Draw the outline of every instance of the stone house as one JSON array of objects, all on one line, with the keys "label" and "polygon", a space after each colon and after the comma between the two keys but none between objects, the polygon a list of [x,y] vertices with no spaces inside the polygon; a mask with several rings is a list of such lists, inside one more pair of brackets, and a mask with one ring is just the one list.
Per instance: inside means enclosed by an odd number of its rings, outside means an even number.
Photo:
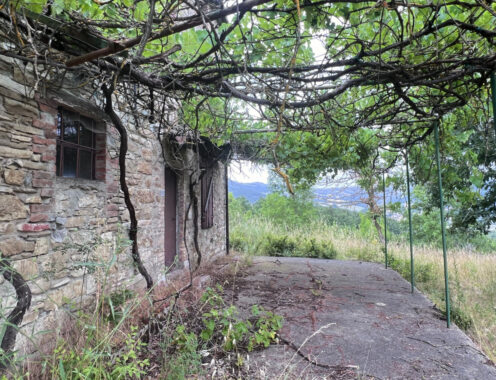
[{"label": "stone house", "polygon": [[[119,183],[119,135],[102,108],[98,91],[85,85],[85,78],[74,73],[52,87],[48,81],[38,88],[31,66],[13,58],[0,56],[0,253],[27,282],[32,294],[31,304],[22,322],[21,334],[17,334],[16,349],[32,351],[37,349],[30,342],[40,331],[56,327],[62,309],[72,307],[80,308],[91,304],[101,289],[102,271],[108,277],[107,282],[112,290],[146,288],[143,278],[135,269],[127,242],[129,215]],[[129,148],[126,158],[127,170],[126,179],[138,219],[138,247],[145,267],[157,284],[173,275],[186,275],[190,268],[196,269],[201,253],[202,263],[227,252],[227,175],[224,152],[203,139],[196,141],[190,137],[167,135],[157,138],[156,126],[145,117],[140,117],[139,124],[121,107],[120,115],[129,133]],[[0,275],[0,327],[16,301],[14,288]]]}]

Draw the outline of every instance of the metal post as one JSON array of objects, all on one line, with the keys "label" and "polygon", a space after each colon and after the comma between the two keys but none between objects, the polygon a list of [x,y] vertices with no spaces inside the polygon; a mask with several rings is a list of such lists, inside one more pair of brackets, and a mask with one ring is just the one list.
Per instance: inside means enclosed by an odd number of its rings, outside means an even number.
[{"label": "metal post", "polygon": [[414,293],[415,282],[414,275],[414,266],[413,243],[412,221],[411,206],[410,182],[409,170],[408,152],[407,150],[405,153],[406,172],[407,182],[407,189],[408,211],[409,229],[410,251],[410,258],[411,280],[411,292]]},{"label": "metal post", "polygon": [[228,173],[228,163],[226,160],[225,167],[224,175],[225,179],[225,233],[226,255],[230,255],[230,251],[229,222],[229,187],[228,182],[229,178]]},{"label": "metal post", "polygon": [[495,72],[492,72],[491,75],[490,80],[491,78],[491,92],[492,98],[493,116],[493,124],[496,134],[496,76]]},{"label": "metal post", "polygon": [[383,172],[383,186],[384,190],[383,192],[384,212],[384,240],[385,246],[384,250],[385,256],[385,267],[387,270],[388,266],[388,254],[387,247],[388,249],[387,233],[387,229],[386,208],[386,189],[385,176],[385,172]]},{"label": "metal post", "polygon": [[444,272],[445,284],[445,299],[446,307],[447,327],[450,327],[451,318],[450,301],[449,291],[448,270],[447,256],[446,239],[445,225],[444,216],[444,206],[442,184],[441,168],[439,148],[439,122],[434,122],[435,141],[436,157],[438,172],[438,184],[439,188],[440,208],[440,214],[442,235],[443,255]]}]

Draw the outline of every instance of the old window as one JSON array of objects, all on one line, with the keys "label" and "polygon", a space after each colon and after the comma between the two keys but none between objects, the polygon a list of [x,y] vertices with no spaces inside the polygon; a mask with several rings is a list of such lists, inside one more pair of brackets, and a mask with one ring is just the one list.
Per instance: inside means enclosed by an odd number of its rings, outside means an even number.
[{"label": "old window", "polygon": [[213,167],[203,167],[203,175],[201,179],[201,226],[204,230],[213,226],[213,184],[214,184],[213,177]]},{"label": "old window", "polygon": [[66,177],[90,179],[95,179],[96,147],[97,134],[94,132],[95,128],[95,122],[91,119],[74,112],[59,109],[58,115],[57,134],[57,145],[56,164],[57,176]]}]

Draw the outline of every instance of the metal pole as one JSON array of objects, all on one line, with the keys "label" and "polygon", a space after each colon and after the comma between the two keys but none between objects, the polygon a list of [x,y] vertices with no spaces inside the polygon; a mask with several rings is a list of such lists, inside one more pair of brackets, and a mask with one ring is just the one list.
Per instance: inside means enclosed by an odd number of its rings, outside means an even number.
[{"label": "metal pole", "polygon": [[387,233],[387,229],[386,208],[386,189],[385,176],[385,172],[383,172],[383,186],[384,190],[383,193],[384,213],[384,240],[385,246],[384,250],[385,256],[385,267],[387,270],[388,266],[388,254],[387,247],[388,249]]},{"label": "metal pole", "polygon": [[229,221],[229,187],[228,182],[229,178],[228,173],[228,163],[226,160],[225,167],[224,175],[225,179],[225,233],[226,255],[230,255],[230,252]]},{"label": "metal pole", "polygon": [[446,307],[447,327],[450,327],[451,318],[450,301],[449,291],[448,270],[447,256],[446,239],[445,225],[444,218],[444,206],[442,184],[441,168],[439,148],[439,122],[434,122],[435,140],[436,157],[438,172],[438,184],[439,188],[440,208],[440,214],[442,235],[443,255],[444,272],[445,286],[445,299]]},{"label": "metal pole", "polygon": [[491,75],[490,80],[491,78],[491,92],[492,98],[493,116],[493,124],[496,134],[496,76],[495,72],[492,72]]},{"label": "metal pole", "polygon": [[408,152],[407,150],[405,153],[406,172],[407,180],[407,189],[408,209],[409,229],[410,251],[410,258],[411,280],[411,292],[414,293],[415,282],[414,275],[414,266],[413,243],[412,221],[411,206],[410,182],[409,170]]}]

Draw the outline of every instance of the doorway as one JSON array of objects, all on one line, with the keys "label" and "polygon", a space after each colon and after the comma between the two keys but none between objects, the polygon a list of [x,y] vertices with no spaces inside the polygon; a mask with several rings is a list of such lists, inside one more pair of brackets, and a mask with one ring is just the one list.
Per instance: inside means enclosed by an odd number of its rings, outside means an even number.
[{"label": "doorway", "polygon": [[165,262],[166,267],[172,266],[177,254],[177,180],[177,176],[170,168],[165,168],[165,209],[164,213],[165,217],[164,240]]}]

